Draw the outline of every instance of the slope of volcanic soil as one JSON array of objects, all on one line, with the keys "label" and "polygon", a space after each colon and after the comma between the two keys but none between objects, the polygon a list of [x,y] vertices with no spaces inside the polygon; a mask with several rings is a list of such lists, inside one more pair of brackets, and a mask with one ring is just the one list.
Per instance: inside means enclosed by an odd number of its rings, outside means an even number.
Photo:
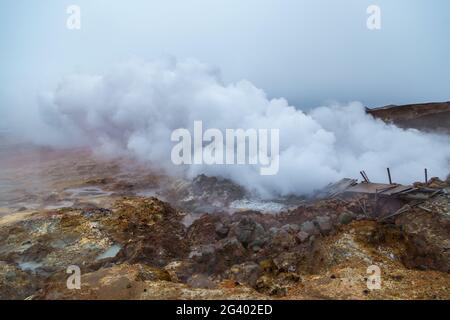
[{"label": "slope of volcanic soil", "polygon": [[367,109],[367,112],[377,118],[379,118],[386,122],[390,123],[391,122],[396,124],[397,126],[405,128],[413,128],[428,131],[435,131],[450,134],[450,102],[444,102],[442,103],[433,103],[415,104],[400,106],[395,105],[371,109]]},{"label": "slope of volcanic soil", "polygon": [[[328,298],[387,299],[394,298],[417,299],[450,299],[449,261],[447,252],[449,228],[450,199],[443,195],[439,202],[444,213],[429,216],[428,211],[419,209],[398,217],[394,223],[378,222],[365,216],[354,203],[335,200],[323,200],[276,215],[256,212],[243,212],[232,214],[206,214],[187,227],[183,223],[184,213],[155,198],[122,197],[110,209],[94,208],[43,210],[26,215],[18,213],[0,219],[0,294],[2,299],[207,299],[257,299],[268,298],[285,299]],[[381,290],[367,290],[367,267],[377,265],[381,270],[382,281]],[[80,290],[68,290],[66,268],[71,265],[79,266],[82,273]],[[420,228],[415,224],[420,215]]]}]

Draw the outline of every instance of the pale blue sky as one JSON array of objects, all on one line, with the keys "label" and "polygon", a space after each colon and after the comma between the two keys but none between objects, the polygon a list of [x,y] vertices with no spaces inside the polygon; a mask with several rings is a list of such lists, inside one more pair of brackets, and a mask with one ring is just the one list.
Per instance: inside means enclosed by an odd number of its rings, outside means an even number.
[{"label": "pale blue sky", "polygon": [[[286,97],[292,105],[302,108],[316,106],[328,100],[347,101],[358,100],[369,106],[415,102],[450,100],[450,2],[446,0],[257,0],[63,0],[0,0],[0,116],[18,105],[34,105],[37,93],[53,88],[63,75],[74,72],[98,73],[108,69],[114,64],[135,56],[148,59],[169,55],[179,58],[194,58],[220,68],[225,81],[236,81],[245,78],[266,91],[270,97]],[[382,12],[382,30],[370,32],[366,27],[366,8],[371,4],[380,5]],[[78,32],[66,29],[66,6],[77,3],[81,8],[82,29]]]}]

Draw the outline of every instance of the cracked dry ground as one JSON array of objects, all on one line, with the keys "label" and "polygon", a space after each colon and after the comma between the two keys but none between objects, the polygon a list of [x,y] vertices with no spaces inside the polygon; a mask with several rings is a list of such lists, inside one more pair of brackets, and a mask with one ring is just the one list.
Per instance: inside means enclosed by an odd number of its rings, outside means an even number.
[{"label": "cracked dry ground", "polygon": [[[415,208],[400,216],[393,223],[381,223],[368,219],[360,214],[356,205],[335,200],[324,200],[276,215],[268,215],[255,212],[243,212],[232,214],[205,214],[188,227],[182,223],[184,214],[156,198],[125,197],[117,201],[111,209],[92,208],[25,211],[0,218],[0,299],[342,299],[450,299],[450,259],[449,255],[450,199],[442,195],[431,199],[428,207],[434,210]],[[80,290],[68,290],[66,284],[67,279],[66,268],[71,265],[80,266],[82,274]],[[381,290],[367,290],[367,269],[372,264],[381,268]]]}]

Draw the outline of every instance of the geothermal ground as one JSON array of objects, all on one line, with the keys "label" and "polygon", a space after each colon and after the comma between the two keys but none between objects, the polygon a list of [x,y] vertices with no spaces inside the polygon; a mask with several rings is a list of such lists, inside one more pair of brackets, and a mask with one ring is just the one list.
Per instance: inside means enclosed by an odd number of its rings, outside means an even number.
[{"label": "geothermal ground", "polygon": [[[129,159],[104,159],[85,149],[56,150],[34,146],[3,135],[0,142],[0,299],[450,299],[450,177],[445,181],[433,178],[426,184],[416,183],[415,187],[433,191],[426,197],[415,200],[388,199],[391,204],[380,211],[372,196],[367,194],[337,195],[326,194],[321,197],[288,197],[270,200],[256,199],[241,187],[227,180],[200,175],[191,181],[171,178]],[[66,269],[73,264],[81,268],[81,289],[68,289]],[[368,289],[367,283],[371,276],[366,269],[375,264],[381,271],[381,288],[374,290]]]}]

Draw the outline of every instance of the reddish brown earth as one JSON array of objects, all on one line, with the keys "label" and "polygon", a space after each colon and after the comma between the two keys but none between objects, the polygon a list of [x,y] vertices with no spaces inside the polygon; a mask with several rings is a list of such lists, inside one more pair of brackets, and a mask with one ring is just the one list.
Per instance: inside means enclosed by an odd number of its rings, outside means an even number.
[{"label": "reddish brown earth", "polygon": [[413,128],[422,130],[446,133],[450,133],[450,102],[444,102],[440,103],[433,103],[415,104],[398,106],[394,105],[371,109],[367,109],[367,112],[377,118],[381,119],[386,122],[391,122],[403,128]]},{"label": "reddish brown earth", "polygon": [[[7,299],[211,299],[265,298],[274,299],[450,299],[450,262],[448,249],[450,245],[450,199],[445,194],[434,197],[417,208],[404,213],[391,221],[380,222],[367,216],[353,201],[325,200],[310,203],[293,210],[274,215],[255,212],[243,212],[232,214],[205,214],[188,227],[181,222],[186,214],[155,198],[122,197],[110,208],[70,208],[11,214],[0,219],[0,298]],[[79,266],[82,273],[80,290],[68,289],[66,269],[70,264]],[[374,265],[380,267],[382,284],[379,290],[367,289],[368,267]]]}]

